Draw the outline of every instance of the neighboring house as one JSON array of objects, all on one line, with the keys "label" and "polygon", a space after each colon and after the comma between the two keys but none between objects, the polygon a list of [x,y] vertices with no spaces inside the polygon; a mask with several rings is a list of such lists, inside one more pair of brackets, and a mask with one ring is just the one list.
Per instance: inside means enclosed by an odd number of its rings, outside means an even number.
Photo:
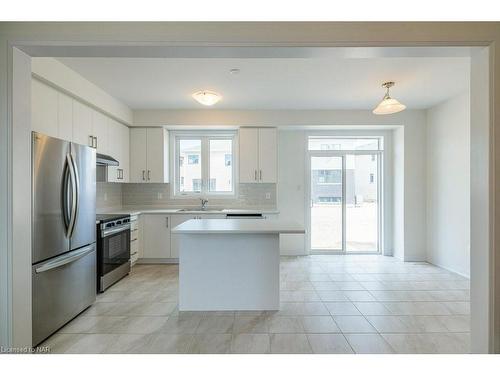
[{"label": "neighboring house", "polygon": [[[377,200],[378,173],[377,172],[377,155],[356,155],[346,155],[346,193],[346,204],[360,204],[364,202],[372,202]],[[342,200],[342,167],[339,158],[317,158],[312,166],[312,199],[314,204],[341,204]],[[342,146],[329,143],[320,144],[320,150],[340,150]],[[356,145],[356,150],[370,149],[371,145],[367,143],[367,146],[361,145]]]},{"label": "neighboring house", "polygon": [[[232,191],[232,157],[231,142],[225,141],[213,141],[210,146],[210,163],[209,167],[210,179],[209,177],[210,185],[209,190],[219,192]],[[201,163],[203,162],[201,154],[201,148],[199,144],[192,144],[181,148],[179,161],[180,187],[179,191],[194,192],[201,191],[202,186]]]}]

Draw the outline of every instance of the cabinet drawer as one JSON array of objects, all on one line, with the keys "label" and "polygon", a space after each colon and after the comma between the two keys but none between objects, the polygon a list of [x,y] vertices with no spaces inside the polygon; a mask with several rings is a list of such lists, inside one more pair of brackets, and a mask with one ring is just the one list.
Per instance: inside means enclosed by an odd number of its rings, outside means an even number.
[{"label": "cabinet drawer", "polygon": [[133,254],[138,252],[139,246],[139,241],[136,239],[132,239],[130,245],[130,253]]},{"label": "cabinet drawer", "polygon": [[135,230],[131,230],[130,234],[131,238],[131,241],[134,240],[138,239],[139,235],[139,230],[137,229],[133,229]]},{"label": "cabinet drawer", "polygon": [[137,220],[133,221],[130,222],[130,227],[131,231],[137,230],[139,228],[139,224]]}]

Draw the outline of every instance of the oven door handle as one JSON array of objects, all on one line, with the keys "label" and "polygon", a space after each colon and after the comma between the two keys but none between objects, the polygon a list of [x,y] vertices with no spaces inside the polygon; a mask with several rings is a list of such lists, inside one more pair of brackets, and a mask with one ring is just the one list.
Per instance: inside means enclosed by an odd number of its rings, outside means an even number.
[{"label": "oven door handle", "polygon": [[122,231],[130,230],[130,224],[126,224],[119,227],[110,229],[102,230],[102,235],[101,235],[103,238]]}]

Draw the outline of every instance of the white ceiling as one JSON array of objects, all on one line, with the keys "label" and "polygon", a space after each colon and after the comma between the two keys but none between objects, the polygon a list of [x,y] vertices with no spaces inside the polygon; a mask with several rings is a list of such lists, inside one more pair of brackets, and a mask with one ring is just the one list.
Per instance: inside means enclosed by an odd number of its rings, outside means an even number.
[{"label": "white ceiling", "polygon": [[[426,58],[418,57],[398,58],[191,58],[59,58],[59,60],[133,109],[207,109],[190,98],[193,92],[204,89],[218,91],[224,99],[212,108],[223,109],[372,109],[383,96],[384,91],[380,86],[384,81],[393,80],[397,84],[391,91],[392,95],[410,108],[419,109],[431,107],[468,89],[469,83],[469,57],[438,57]],[[230,75],[229,69],[240,68],[240,74]]]}]

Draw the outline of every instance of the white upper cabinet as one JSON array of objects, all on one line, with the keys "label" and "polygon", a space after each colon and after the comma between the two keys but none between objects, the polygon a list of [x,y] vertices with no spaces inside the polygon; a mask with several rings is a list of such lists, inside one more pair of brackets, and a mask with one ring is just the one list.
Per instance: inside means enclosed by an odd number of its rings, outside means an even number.
[{"label": "white upper cabinet", "polygon": [[121,125],[121,149],[122,153],[121,155],[122,159],[120,162],[122,171],[121,182],[130,182],[130,149],[129,151],[130,145],[130,131],[127,126]]},{"label": "white upper cabinet", "polygon": [[91,108],[84,104],[78,101],[73,100],[73,142],[80,144],[89,146],[93,147],[95,143],[92,134],[92,112]]},{"label": "white upper cabinet", "polygon": [[32,98],[31,102],[32,108],[32,130],[54,137],[59,137],[58,130],[58,92],[50,86],[48,86],[37,80],[33,79],[32,82]]},{"label": "white upper cabinet", "polygon": [[107,118],[107,128],[108,132],[107,135],[108,145],[107,154],[119,161],[119,166],[108,166],[108,182],[129,182],[129,128],[110,118]]},{"label": "white upper cabinet", "polygon": [[59,138],[67,140],[73,140],[73,99],[70,97],[62,93],[58,93],[58,134]]},{"label": "white upper cabinet", "polygon": [[147,182],[146,178],[147,164],[147,129],[136,128],[132,128],[130,131],[130,182],[138,183],[143,182]]},{"label": "white upper cabinet", "polygon": [[130,181],[138,183],[167,183],[169,180],[168,165],[168,131],[162,128],[134,128],[130,130]]},{"label": "white upper cabinet", "polygon": [[259,168],[258,149],[259,134],[258,129],[242,128],[239,131],[239,183],[253,183],[258,182],[258,177],[257,172]]},{"label": "white upper cabinet", "polygon": [[108,171],[107,178],[108,182],[121,182],[121,170],[123,166],[122,155],[121,125],[113,119],[107,119],[107,127],[108,151],[108,155],[114,158],[119,162],[119,166],[108,166]]},{"label": "white upper cabinet", "polygon": [[91,108],[92,118],[92,135],[94,138],[95,143],[93,147],[95,147],[97,153],[105,154],[109,154],[108,147],[108,132],[107,128],[108,124],[108,118],[103,114]]},{"label": "white upper cabinet", "polygon": [[276,128],[240,128],[239,133],[239,169],[240,183],[277,183],[277,132]]},{"label": "white upper cabinet", "polygon": [[165,183],[169,181],[168,170],[168,132],[162,128],[151,128],[147,130],[147,176],[148,182],[155,183]]},{"label": "white upper cabinet", "polygon": [[259,181],[263,183],[277,183],[277,132],[275,128],[263,128],[259,130]]}]

